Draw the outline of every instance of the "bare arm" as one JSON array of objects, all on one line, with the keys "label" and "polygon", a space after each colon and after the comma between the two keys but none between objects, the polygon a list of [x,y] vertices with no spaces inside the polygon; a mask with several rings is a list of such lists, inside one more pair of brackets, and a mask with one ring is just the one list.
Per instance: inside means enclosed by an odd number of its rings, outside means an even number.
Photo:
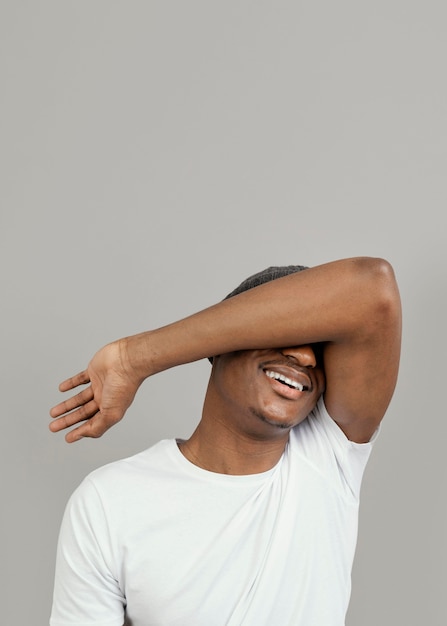
[{"label": "bare arm", "polygon": [[83,436],[100,436],[112,425],[120,420],[131,403],[140,384],[149,376],[175,366],[210,356],[236,350],[293,346],[322,342],[326,345],[324,360],[326,379],[325,401],[330,413],[353,441],[364,441],[369,438],[384,414],[395,388],[399,363],[401,323],[399,294],[391,266],[385,260],[369,258],[352,258],[325,264],[262,285],[165,327],[123,339],[108,345],[97,353],[85,371],[61,384],[60,391],[67,391],[81,384],[91,383],[81,393],[53,408],[50,414],[57,419],[50,426],[54,432],[83,422],[65,438],[72,442]]}]

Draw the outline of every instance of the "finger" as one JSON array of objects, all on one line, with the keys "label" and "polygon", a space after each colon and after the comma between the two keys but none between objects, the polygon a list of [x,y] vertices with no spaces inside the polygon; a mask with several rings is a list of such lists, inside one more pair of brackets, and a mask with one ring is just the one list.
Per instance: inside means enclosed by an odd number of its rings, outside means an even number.
[{"label": "finger", "polygon": [[60,403],[53,407],[50,411],[50,415],[55,418],[60,416],[71,411],[76,408],[86,404],[92,400],[94,396],[92,388],[89,387],[78,394]]},{"label": "finger", "polygon": [[106,423],[102,415],[98,412],[94,417],[71,431],[65,436],[66,443],[73,443],[86,437],[93,438],[99,438],[110,428],[110,424]]},{"label": "finger", "polygon": [[61,416],[50,423],[49,427],[52,432],[57,432],[89,419],[99,412],[99,408],[95,400],[92,400],[76,410]]},{"label": "finger", "polygon": [[87,370],[85,370],[71,377],[60,383],[59,388],[61,392],[67,391],[76,387],[83,384],[86,384],[91,381],[88,375]]}]

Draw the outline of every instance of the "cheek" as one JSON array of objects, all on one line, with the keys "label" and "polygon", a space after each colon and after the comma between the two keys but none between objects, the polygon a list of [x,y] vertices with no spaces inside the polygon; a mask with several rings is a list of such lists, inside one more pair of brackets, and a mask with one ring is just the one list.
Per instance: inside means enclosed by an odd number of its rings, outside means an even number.
[{"label": "cheek", "polygon": [[257,380],[250,377],[240,360],[235,359],[225,358],[225,361],[220,364],[222,366],[215,370],[214,382],[220,394],[228,400],[239,402],[247,400],[259,391],[257,384]]}]

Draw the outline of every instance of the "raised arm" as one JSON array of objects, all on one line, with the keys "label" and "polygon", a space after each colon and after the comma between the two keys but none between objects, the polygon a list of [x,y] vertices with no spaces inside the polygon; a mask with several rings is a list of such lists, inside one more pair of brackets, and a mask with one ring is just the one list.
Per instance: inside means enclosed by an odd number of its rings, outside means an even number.
[{"label": "raised arm", "polygon": [[96,354],[85,371],[61,384],[60,391],[68,391],[82,384],[89,384],[82,392],[53,408],[50,414],[55,418],[50,427],[54,432],[83,422],[66,436],[67,442],[75,441],[83,436],[100,436],[112,425],[120,420],[131,403],[140,384],[149,376],[172,367],[206,357],[236,350],[293,346],[323,342],[326,380],[325,402],[330,414],[353,441],[364,441],[368,439],[383,416],[393,393],[397,377],[400,349],[401,318],[399,295],[392,267],[385,260],[361,257],[336,261],[281,278],[250,290],[165,327],[122,339],[107,346]]}]

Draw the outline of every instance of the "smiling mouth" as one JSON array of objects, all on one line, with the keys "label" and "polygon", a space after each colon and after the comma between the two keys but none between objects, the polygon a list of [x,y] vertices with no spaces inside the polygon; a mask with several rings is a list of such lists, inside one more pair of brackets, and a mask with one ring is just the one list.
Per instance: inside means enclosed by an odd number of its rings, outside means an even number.
[{"label": "smiling mouth", "polygon": [[276,380],[286,386],[290,388],[295,389],[302,392],[304,391],[308,391],[309,387],[300,383],[299,382],[279,373],[272,370],[264,370],[266,375],[270,378]]}]

